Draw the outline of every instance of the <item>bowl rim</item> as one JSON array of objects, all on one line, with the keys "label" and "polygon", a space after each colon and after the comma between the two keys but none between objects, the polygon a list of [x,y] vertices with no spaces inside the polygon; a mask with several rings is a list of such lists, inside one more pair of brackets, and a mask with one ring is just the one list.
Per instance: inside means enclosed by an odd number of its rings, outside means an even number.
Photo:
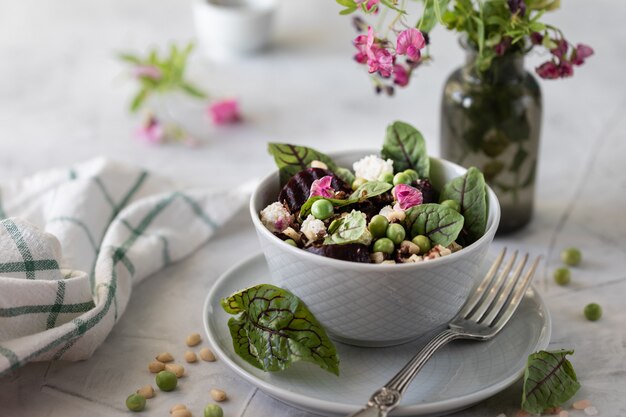
[{"label": "bowl rim", "polygon": [[[499,224],[501,212],[499,201],[494,191],[487,185],[489,207],[493,207],[493,215],[487,218],[488,226],[482,237],[473,243],[454,253],[425,262],[396,264],[386,264],[364,263],[350,261],[332,258],[312,253],[297,247],[285,244],[283,250],[313,262],[326,263],[332,267],[344,267],[349,266],[353,269],[368,271],[389,272],[397,270],[425,270],[451,263],[460,258],[469,255],[480,247],[485,242],[493,239]],[[257,184],[252,193],[249,202],[249,209],[253,224],[257,232],[270,239],[276,239],[271,243],[285,243],[280,238],[276,236],[263,225],[254,203],[258,199],[261,187],[277,175],[278,170],[272,170],[269,174],[265,175]],[[331,158],[336,158],[356,153],[376,155],[380,152],[369,149],[354,149],[328,153]],[[468,169],[442,158],[430,156],[430,158],[449,165],[458,170],[463,171],[463,175]],[[489,224],[490,217],[493,217],[490,226]],[[494,206],[491,201],[496,202]]]}]

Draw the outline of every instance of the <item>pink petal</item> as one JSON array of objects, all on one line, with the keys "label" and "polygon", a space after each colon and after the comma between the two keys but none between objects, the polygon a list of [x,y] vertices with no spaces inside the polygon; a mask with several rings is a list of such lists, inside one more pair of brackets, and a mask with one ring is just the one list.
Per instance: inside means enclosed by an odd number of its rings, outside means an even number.
[{"label": "pink petal", "polygon": [[241,120],[238,103],[236,99],[224,99],[210,104],[207,111],[214,124],[218,125],[222,125],[231,123],[235,123]]},{"label": "pink petal", "polygon": [[399,206],[401,210],[406,210],[414,206],[422,204],[423,198],[421,191],[415,188],[405,184],[399,184],[392,189],[392,193]]},{"label": "pink petal", "polygon": [[331,184],[333,177],[331,176],[325,176],[319,179],[314,180],[311,186],[309,198],[315,196],[320,196],[326,198],[333,198],[335,194],[335,190],[332,188]]},{"label": "pink petal", "polygon": [[161,79],[162,75],[161,71],[157,67],[150,65],[140,65],[133,68],[133,75],[137,78],[147,78],[155,80]]},{"label": "pink petal", "polygon": [[145,124],[141,126],[136,130],[136,134],[137,138],[145,142],[152,144],[156,144],[161,142],[164,140],[165,134],[164,129],[160,122],[154,117],[150,117]]},{"label": "pink petal", "polygon": [[410,60],[418,61],[421,55],[420,50],[424,48],[426,44],[425,39],[421,31],[415,28],[410,28],[400,32],[397,38],[396,51],[398,55],[407,55]]},{"label": "pink petal", "polygon": [[535,69],[535,70],[540,77],[546,79],[556,79],[560,77],[560,72],[559,68],[555,63],[551,61],[547,61]]},{"label": "pink petal", "polygon": [[396,85],[403,86],[401,87],[406,86],[409,82],[409,74],[405,67],[401,65],[394,65],[394,71],[393,69],[394,77],[394,82]]}]

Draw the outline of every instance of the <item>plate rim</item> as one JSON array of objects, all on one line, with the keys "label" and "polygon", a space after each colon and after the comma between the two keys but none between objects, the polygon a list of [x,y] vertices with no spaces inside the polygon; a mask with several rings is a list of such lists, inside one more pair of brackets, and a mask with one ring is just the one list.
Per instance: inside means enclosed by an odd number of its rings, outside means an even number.
[{"label": "plate rim", "polygon": [[[209,324],[209,315],[213,310],[210,301],[230,275],[249,264],[259,261],[267,262],[263,253],[259,252],[240,261],[223,272],[213,284],[206,296],[202,307],[203,321],[203,327],[211,345],[218,356],[226,365],[238,375],[276,399],[292,406],[310,411],[314,410],[332,414],[347,414],[357,412],[359,407],[311,397],[298,393],[286,390],[259,378],[248,372],[233,360],[220,346]],[[492,396],[507,388],[517,381],[523,373],[524,369],[517,369],[511,376],[487,386],[476,392],[457,397],[432,402],[403,405],[399,405],[394,411],[394,415],[400,416],[419,415],[426,415],[448,411],[452,412],[468,407]],[[535,287],[531,285],[533,292],[533,296],[545,314],[542,331],[535,344],[535,351],[545,349],[550,341],[552,330],[552,321],[550,313],[545,302]],[[364,393],[364,405],[370,393]]]}]

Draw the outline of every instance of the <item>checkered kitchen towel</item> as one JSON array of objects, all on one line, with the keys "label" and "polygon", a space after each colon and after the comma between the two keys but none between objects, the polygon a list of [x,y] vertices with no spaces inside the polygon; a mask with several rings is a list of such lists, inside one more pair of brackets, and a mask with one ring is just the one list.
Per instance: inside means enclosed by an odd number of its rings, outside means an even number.
[{"label": "checkered kitchen towel", "polygon": [[203,191],[174,191],[169,183],[142,170],[102,159],[97,159],[72,168],[41,173],[19,181],[0,183],[0,376],[30,361],[65,359],[79,360],[88,358],[104,340],[125,309],[134,285],[161,268],[190,254],[211,236],[216,229],[232,215],[248,196],[241,190],[213,192]]}]

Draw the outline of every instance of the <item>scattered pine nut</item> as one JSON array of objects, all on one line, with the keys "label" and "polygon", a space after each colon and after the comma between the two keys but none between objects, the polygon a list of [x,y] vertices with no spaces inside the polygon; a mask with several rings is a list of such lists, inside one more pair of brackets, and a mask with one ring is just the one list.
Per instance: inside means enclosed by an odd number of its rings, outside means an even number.
[{"label": "scattered pine nut", "polygon": [[569,417],[569,412],[565,410],[563,410],[559,413],[559,417]]},{"label": "scattered pine nut", "polygon": [[187,407],[183,404],[177,404],[170,408],[170,413],[171,415],[174,411],[182,409],[187,409]]},{"label": "scattered pine nut", "polygon": [[497,417],[508,417],[505,415],[507,414],[501,413],[496,416]]},{"label": "scattered pine nut", "polygon": [[214,401],[219,402],[226,401],[227,397],[226,393],[222,390],[218,389],[211,389],[209,393],[210,393],[210,395]]},{"label": "scattered pine nut", "polygon": [[198,345],[202,340],[202,339],[199,333],[192,333],[187,337],[186,342],[187,346],[191,346],[190,347]]},{"label": "scattered pine nut", "polygon": [[580,400],[573,403],[572,407],[577,410],[583,410],[586,408],[591,406],[591,402],[589,400],[583,399],[584,400]]},{"label": "scattered pine nut", "polygon": [[179,409],[175,410],[172,414],[172,417],[192,417],[192,414],[189,410],[185,408],[186,409]]},{"label": "scattered pine nut", "polygon": [[200,350],[199,355],[201,359],[205,361],[213,362],[217,359],[213,353],[210,349],[205,347]]},{"label": "scattered pine nut", "polygon": [[165,364],[162,362],[156,360],[149,363],[148,368],[151,373],[157,373],[165,369]]},{"label": "scattered pine nut", "polygon": [[184,355],[184,358],[187,363],[193,363],[197,361],[197,356],[194,352],[190,351],[186,351]]},{"label": "scattered pine nut", "polygon": [[166,363],[171,362],[174,360],[173,356],[168,352],[161,352],[163,353],[158,354],[155,359],[160,362]]},{"label": "scattered pine nut", "polygon": [[137,390],[137,394],[141,395],[147,399],[152,398],[154,395],[154,390],[152,386],[151,385],[147,385]]},{"label": "scattered pine nut", "polygon": [[179,364],[172,363],[172,364],[169,363],[165,365],[165,370],[169,371],[175,374],[177,378],[180,378],[184,376],[185,371],[183,366]]},{"label": "scattered pine nut", "polygon": [[598,414],[598,410],[594,406],[591,406],[584,408],[584,413],[588,416],[595,416]]}]

